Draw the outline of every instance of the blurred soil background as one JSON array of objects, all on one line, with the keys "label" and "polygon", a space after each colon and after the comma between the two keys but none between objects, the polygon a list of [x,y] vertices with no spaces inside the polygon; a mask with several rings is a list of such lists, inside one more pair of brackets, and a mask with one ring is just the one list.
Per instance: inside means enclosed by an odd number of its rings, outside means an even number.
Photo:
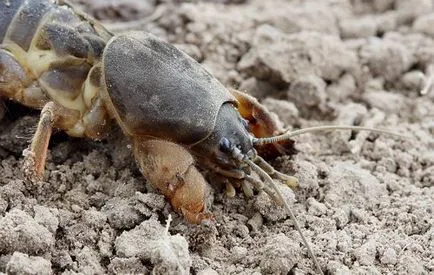
[{"label": "blurred soil background", "polygon": [[[81,8],[103,22],[110,29],[118,33],[134,29],[150,32],[174,44],[200,62],[224,84],[252,94],[278,116],[283,126],[288,129],[330,124],[361,125],[387,129],[415,137],[407,140],[371,133],[346,131],[305,135],[295,138],[299,153],[291,158],[284,156],[271,162],[278,170],[299,177],[300,188],[285,192],[308,240],[326,274],[432,274],[434,269],[434,91],[430,84],[434,61],[434,5],[432,0],[327,0],[320,1],[246,0],[194,1],[83,0],[74,2]],[[0,124],[0,273],[21,274],[90,274],[94,273],[215,274],[314,274],[315,269],[301,240],[286,212],[261,193],[248,200],[240,191],[234,198],[227,198],[221,188],[215,186],[210,210],[217,221],[197,226],[186,223],[140,174],[135,164],[127,141],[117,129],[103,142],[71,138],[60,132],[52,137],[44,181],[34,185],[26,182],[21,171],[23,149],[29,145],[39,113],[7,102],[8,110]],[[173,219],[167,232],[165,228],[169,213]]]}]

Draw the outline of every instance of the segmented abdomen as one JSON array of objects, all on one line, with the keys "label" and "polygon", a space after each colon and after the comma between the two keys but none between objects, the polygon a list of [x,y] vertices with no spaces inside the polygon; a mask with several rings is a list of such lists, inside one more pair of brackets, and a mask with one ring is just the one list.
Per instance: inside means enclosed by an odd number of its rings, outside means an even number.
[{"label": "segmented abdomen", "polygon": [[[76,110],[83,116],[91,109],[95,102],[100,86],[100,60],[106,44],[112,35],[96,22],[69,6],[52,0],[0,0],[0,39],[1,47],[11,53],[20,65],[27,70],[38,83],[48,98],[69,109]],[[76,130],[76,135],[80,135],[80,130]]]}]

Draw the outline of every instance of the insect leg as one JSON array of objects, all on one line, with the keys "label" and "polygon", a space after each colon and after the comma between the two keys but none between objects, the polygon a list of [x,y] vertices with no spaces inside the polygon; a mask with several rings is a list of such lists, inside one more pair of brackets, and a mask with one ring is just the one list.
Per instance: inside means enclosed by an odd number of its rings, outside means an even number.
[{"label": "insect leg", "polygon": [[27,149],[22,153],[25,157],[23,168],[26,175],[30,180],[35,181],[41,180],[45,165],[46,156],[49,142],[51,136],[53,123],[55,119],[54,107],[54,103],[50,102],[42,109],[39,122],[31,144],[29,149]]},{"label": "insect leg", "polygon": [[[251,180],[247,180],[247,178],[253,178],[246,174],[243,170],[237,169],[232,169],[230,170],[224,169],[217,165],[205,159],[203,162],[206,167],[222,178],[216,179],[220,182],[225,185],[226,193],[227,197],[234,197],[236,193],[234,186],[235,183],[238,188],[240,185],[246,197],[253,197],[253,192],[252,187],[248,184],[253,182]],[[257,189],[259,190],[263,188]]]},{"label": "insect leg", "polygon": [[230,170],[224,169],[214,163],[213,163],[207,159],[205,159],[201,161],[206,168],[210,170],[215,174],[217,178],[215,180],[222,184],[224,184],[225,188],[225,192],[226,196],[231,198],[235,196],[236,195],[236,191],[233,182],[228,179],[239,180],[241,180],[245,178],[245,172],[241,170],[237,169],[232,169]]},{"label": "insect leg", "polygon": [[[257,99],[245,93],[235,90],[231,90],[231,92],[238,101],[238,110],[241,116],[248,121],[249,132],[250,132],[257,138],[274,136],[283,132],[283,130],[279,123],[265,107],[259,103]],[[272,158],[285,154],[294,154],[296,151],[293,146],[293,140],[287,140],[283,142],[272,144],[267,144],[255,147],[261,156],[267,159]]]},{"label": "insect leg", "polygon": [[43,108],[41,112],[40,117],[36,130],[29,148],[24,151],[23,154],[25,158],[23,168],[26,177],[32,181],[36,181],[41,180],[43,175],[47,153],[48,146],[53,127],[67,129],[73,125],[78,120],[79,113],[65,108],[58,105],[53,102],[48,102]]},{"label": "insect leg", "polygon": [[273,136],[280,130],[277,121],[272,117],[270,112],[262,105],[258,101],[257,99],[245,93],[235,90],[231,90],[231,92],[235,97],[239,103],[238,110],[243,118],[249,121],[249,126],[252,132],[256,137],[260,137]]},{"label": "insect leg", "polygon": [[227,170],[222,168],[217,165],[205,160],[204,162],[206,167],[215,173],[222,176],[226,180],[219,180],[225,184],[226,192],[227,197],[235,197],[235,189],[231,180],[239,182],[238,186],[242,186],[241,187],[244,193],[247,198],[253,197],[253,191],[251,185],[258,191],[264,191],[274,199],[279,200],[275,195],[271,189],[267,186],[259,179],[253,176],[248,174],[242,170],[238,169]]},{"label": "insect leg", "polygon": [[194,159],[186,149],[179,145],[168,141],[160,140],[150,140],[135,138],[133,142],[134,154],[138,165],[145,178],[169,200],[172,206],[176,211],[181,212],[188,221],[194,223],[200,223],[202,220],[211,218],[210,214],[206,212],[206,199],[209,192],[209,187],[202,175],[195,166]]}]

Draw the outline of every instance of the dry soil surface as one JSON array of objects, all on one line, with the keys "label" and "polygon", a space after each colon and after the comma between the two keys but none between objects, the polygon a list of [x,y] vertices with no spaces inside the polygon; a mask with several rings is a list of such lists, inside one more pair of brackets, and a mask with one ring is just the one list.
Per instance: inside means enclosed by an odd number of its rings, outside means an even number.
[{"label": "dry soil surface", "polygon": [[[199,61],[224,84],[252,94],[279,117],[287,129],[330,124],[359,125],[389,129],[413,137],[405,139],[363,132],[346,131],[303,135],[296,138],[297,155],[280,157],[271,162],[278,170],[299,177],[299,188],[293,191],[283,187],[305,235],[317,256],[323,271],[329,274],[432,274],[434,270],[434,92],[430,78],[434,73],[434,3],[430,0],[408,0],[241,1],[177,1],[98,0],[76,2],[85,10],[102,21],[112,30],[119,33],[131,29],[148,31],[174,44]],[[35,274],[120,273],[185,274],[300,274],[316,273],[312,261],[288,215],[262,192],[247,200],[241,191],[233,198],[228,198],[220,188],[213,188],[211,209],[216,221],[197,226],[186,223],[140,174],[132,157],[128,143],[116,129],[108,139],[101,142],[71,138],[59,132],[52,137],[44,181],[34,184],[26,182],[21,171],[23,150],[28,147],[39,113],[7,102],[8,110],[0,124],[0,273]],[[167,232],[166,223],[169,213],[173,219]]]}]

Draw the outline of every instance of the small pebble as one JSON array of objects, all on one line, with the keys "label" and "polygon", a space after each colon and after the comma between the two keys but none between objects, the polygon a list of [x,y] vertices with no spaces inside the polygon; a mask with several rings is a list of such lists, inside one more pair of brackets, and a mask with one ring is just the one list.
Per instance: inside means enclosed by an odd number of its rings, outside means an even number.
[{"label": "small pebble", "polygon": [[376,242],[373,240],[369,240],[360,247],[355,250],[354,254],[360,264],[369,266],[374,264],[376,253]]},{"label": "small pebble", "polygon": [[391,264],[393,265],[397,263],[397,254],[395,250],[389,247],[383,252],[383,254],[380,258],[381,263],[386,264]]},{"label": "small pebble", "polygon": [[247,224],[250,225],[251,228],[253,232],[258,232],[263,224],[263,218],[261,214],[256,212],[250,220],[248,220]]},{"label": "small pebble", "polygon": [[308,213],[315,216],[321,216],[326,214],[327,210],[327,208],[325,204],[319,202],[313,198],[308,198],[307,201],[308,209]]}]

